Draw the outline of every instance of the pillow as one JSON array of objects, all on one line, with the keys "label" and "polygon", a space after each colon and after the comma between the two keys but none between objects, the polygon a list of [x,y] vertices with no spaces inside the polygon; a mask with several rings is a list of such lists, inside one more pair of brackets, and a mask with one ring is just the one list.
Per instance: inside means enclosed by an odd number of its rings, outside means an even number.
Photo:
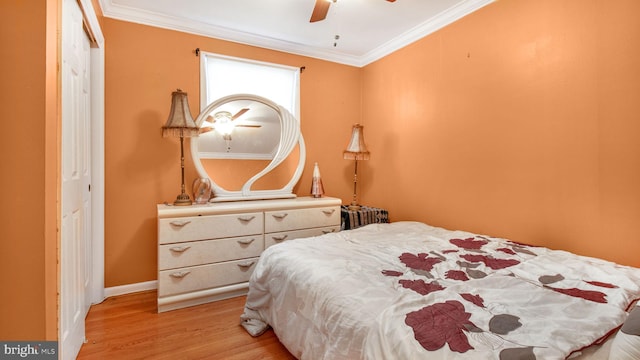
[{"label": "pillow", "polygon": [[616,336],[613,341],[609,357],[610,359],[621,360],[640,360],[640,305],[634,308]]}]

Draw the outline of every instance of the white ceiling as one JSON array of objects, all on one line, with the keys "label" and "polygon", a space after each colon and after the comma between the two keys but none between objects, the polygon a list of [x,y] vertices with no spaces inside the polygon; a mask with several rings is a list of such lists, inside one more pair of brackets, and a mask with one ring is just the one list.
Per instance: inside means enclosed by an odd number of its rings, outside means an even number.
[{"label": "white ceiling", "polygon": [[340,0],[331,4],[326,20],[310,24],[309,20],[316,0],[99,0],[103,13],[107,17],[232,41],[360,67],[368,64],[441,28],[495,0],[397,0],[393,3],[383,0]]}]

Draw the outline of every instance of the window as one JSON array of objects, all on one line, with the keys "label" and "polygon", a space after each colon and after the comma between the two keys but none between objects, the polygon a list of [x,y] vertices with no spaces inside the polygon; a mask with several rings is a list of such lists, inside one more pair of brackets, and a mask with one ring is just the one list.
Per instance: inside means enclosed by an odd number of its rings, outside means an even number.
[{"label": "window", "polygon": [[211,53],[201,52],[201,110],[212,102],[224,96],[241,93],[257,95],[271,100],[289,110],[299,120],[299,73],[299,68],[220,55]]}]

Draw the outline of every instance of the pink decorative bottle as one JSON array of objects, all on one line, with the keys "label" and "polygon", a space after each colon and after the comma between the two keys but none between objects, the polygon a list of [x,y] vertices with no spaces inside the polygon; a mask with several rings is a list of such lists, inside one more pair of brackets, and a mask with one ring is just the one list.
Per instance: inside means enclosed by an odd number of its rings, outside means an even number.
[{"label": "pink decorative bottle", "polygon": [[311,194],[314,198],[318,198],[323,196],[324,192],[322,181],[317,161],[314,165],[313,177],[312,179]]}]

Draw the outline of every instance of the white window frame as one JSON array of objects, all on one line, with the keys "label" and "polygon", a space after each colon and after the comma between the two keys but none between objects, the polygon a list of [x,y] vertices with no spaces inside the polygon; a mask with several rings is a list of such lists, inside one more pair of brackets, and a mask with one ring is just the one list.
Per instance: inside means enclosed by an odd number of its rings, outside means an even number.
[{"label": "white window frame", "polygon": [[[286,108],[294,115],[296,119],[300,120],[300,69],[296,67],[229,56],[200,51],[200,108],[203,109],[209,104],[221,97],[240,93],[257,95],[271,100]],[[238,72],[234,74],[234,80],[227,90],[216,91],[216,95],[212,94],[212,86],[218,86],[210,73],[209,67],[212,63],[220,60],[223,62],[230,62],[239,68],[246,67],[244,71]],[[266,89],[263,87],[256,87],[252,85],[270,81],[269,70],[274,70],[280,73],[290,73],[291,93],[286,95],[274,94],[272,89]],[[263,80],[260,79],[261,75],[260,68],[264,69],[266,74]],[[279,86],[286,87],[286,84]],[[279,102],[278,99],[285,99]]]}]

